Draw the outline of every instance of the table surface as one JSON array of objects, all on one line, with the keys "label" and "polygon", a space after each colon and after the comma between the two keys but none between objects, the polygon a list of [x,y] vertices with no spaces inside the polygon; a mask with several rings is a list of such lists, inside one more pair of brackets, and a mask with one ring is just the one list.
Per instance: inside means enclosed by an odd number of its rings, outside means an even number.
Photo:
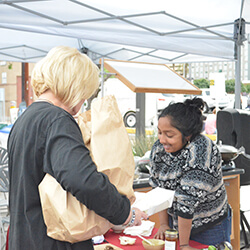
[{"label": "table surface", "polygon": [[[115,233],[111,230],[109,230],[104,236],[106,241],[116,246],[125,250],[144,250],[144,249],[141,242],[143,241],[138,237],[134,236],[126,235],[122,233],[119,234]],[[136,238],[136,241],[134,245],[126,245],[124,246],[120,244],[119,236],[125,236],[133,238]],[[198,249],[206,248],[209,246],[204,245],[194,241],[190,240],[190,245]],[[154,228],[150,237],[144,237],[148,239],[150,238],[153,238],[158,229]],[[177,246],[177,250],[179,250],[179,246]]]},{"label": "table surface", "polygon": [[[234,169],[222,171],[223,177],[227,176],[240,174],[244,174],[244,169],[236,168],[232,168]],[[144,181],[134,181],[133,187],[135,190],[140,188],[151,187],[149,184],[148,179],[146,182],[146,180]]]}]

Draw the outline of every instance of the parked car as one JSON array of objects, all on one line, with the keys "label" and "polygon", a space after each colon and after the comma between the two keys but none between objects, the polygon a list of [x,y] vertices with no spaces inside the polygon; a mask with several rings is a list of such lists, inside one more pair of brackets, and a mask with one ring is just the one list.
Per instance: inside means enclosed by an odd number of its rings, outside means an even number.
[{"label": "parked car", "polygon": [[[123,118],[124,123],[126,127],[135,128],[136,126],[136,93],[131,90],[123,83],[119,79],[113,78],[109,78],[104,84],[103,90],[105,95],[114,95],[117,101],[118,107],[120,111]],[[145,127],[156,127],[159,113],[166,107],[171,103],[174,103],[183,101],[183,94],[176,94],[154,93],[145,93]],[[102,90],[98,93],[98,98],[101,98],[102,94]]]},{"label": "parked car", "polygon": [[[146,126],[153,126],[157,124],[157,120],[159,115],[165,107],[166,107],[170,104],[183,101],[183,95],[179,94],[154,93],[146,93]],[[134,100],[130,100],[129,104],[124,102],[125,101],[121,100],[125,98],[117,98],[118,104],[121,108],[120,109],[122,113],[124,122],[126,127],[135,127],[136,125],[136,120],[135,101],[135,97],[134,95]],[[124,103],[121,105],[122,101]]]},{"label": "parked car", "polygon": [[248,94],[247,98],[247,102],[246,109],[250,110],[250,94]]},{"label": "parked car", "polygon": [[227,93],[221,94],[219,96],[218,100],[216,100],[216,96],[212,96],[211,93],[210,89],[202,89],[202,97],[205,102],[210,110],[211,110],[215,108],[217,103],[215,102],[218,102],[218,107],[221,109],[228,107],[230,103],[230,99]]},{"label": "parked car", "polygon": [[[212,96],[209,88],[203,88],[205,89],[200,89],[202,90],[202,94],[200,95],[194,95],[196,96],[203,99],[204,103],[204,110],[203,108],[204,113],[207,113],[212,110],[216,107],[216,96]],[[221,109],[228,107],[230,104],[230,99],[226,92],[224,95],[220,95],[220,98],[218,98],[218,107]],[[186,99],[188,98],[192,98],[195,96],[193,95],[184,95],[185,100]]]},{"label": "parked car", "polygon": [[[119,79],[113,78],[109,78],[104,84],[104,95],[114,95],[117,101],[118,107],[122,115],[125,126],[131,128],[136,128],[136,93],[131,90],[123,83]],[[145,98],[145,110],[146,108],[145,117],[145,126],[148,127],[156,126],[157,122],[156,98],[157,93],[146,93]],[[99,91],[98,98],[102,98],[102,91]]]},{"label": "parked car", "polygon": [[163,109],[169,105],[175,103],[179,102],[183,102],[184,100],[184,95],[180,94],[172,94],[162,93],[157,95],[156,105],[157,109],[157,113],[160,114]]}]

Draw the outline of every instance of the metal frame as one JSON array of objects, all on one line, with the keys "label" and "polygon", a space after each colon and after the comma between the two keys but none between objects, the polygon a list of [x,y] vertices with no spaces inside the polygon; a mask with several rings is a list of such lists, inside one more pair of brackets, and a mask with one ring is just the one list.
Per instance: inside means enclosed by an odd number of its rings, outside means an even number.
[{"label": "metal frame", "polygon": [[[20,45],[22,46],[16,46],[0,48],[0,53],[0,54],[4,55],[18,59],[22,61],[25,61],[31,59],[37,58],[41,58],[45,56],[46,56],[47,53],[48,52],[37,48],[25,45]],[[19,49],[21,48],[25,49],[25,48],[37,51],[37,52],[41,52],[42,54],[39,56],[33,57],[35,56],[31,57],[27,57],[25,58],[23,57],[19,57],[14,55],[10,53],[1,52],[3,50],[15,49]]]},{"label": "metal frame", "polygon": [[[153,34],[162,37],[162,36],[166,37],[171,35],[175,35],[179,37],[184,33],[201,30],[205,32],[206,36],[202,37],[206,39],[219,40],[225,40],[235,42],[235,50],[239,56],[236,59],[236,69],[235,73],[236,77],[236,86],[235,91],[236,101],[235,99],[236,109],[240,107],[240,71],[241,66],[240,63],[241,41],[239,35],[237,40],[236,40],[230,36],[232,35],[226,36],[222,33],[211,30],[212,28],[233,25],[235,22],[222,23],[214,25],[201,26],[197,24],[184,19],[166,12],[167,11],[160,11],[134,14],[130,15],[121,15],[119,16],[95,7],[91,5],[83,3],[82,1],[72,0],[67,0],[70,2],[96,12],[102,14],[104,17],[70,21],[59,19],[42,13],[20,5],[21,3],[34,2],[50,2],[46,0],[0,0],[0,5],[8,5],[9,7],[14,8],[51,21],[66,26],[71,26],[77,24],[106,21],[109,20],[116,20],[138,28],[152,35]],[[145,25],[142,25],[138,22],[132,21],[131,18],[140,17],[154,17],[161,16],[163,15],[190,26],[190,28],[168,32],[160,32],[156,29],[151,28]],[[172,63],[176,60],[184,57],[190,54],[185,51],[174,51],[180,53],[179,55],[171,58],[167,58],[155,55],[155,52],[160,50],[156,48],[148,48],[148,51],[144,53],[123,46],[119,49],[115,49],[109,53],[101,54],[90,49],[88,53],[92,53],[92,59],[105,58],[117,59],[118,58],[114,55],[120,51],[125,51],[137,53],[137,55],[127,59],[132,61],[147,55],[152,58],[164,60],[167,63]],[[29,57],[19,57],[7,52],[8,48],[0,48],[0,54],[7,56],[14,59],[26,62],[30,60],[43,57],[48,51],[42,51],[38,48],[31,47],[24,45],[19,46],[19,48],[27,48],[41,52],[42,52],[41,56]],[[241,28],[241,21],[244,4],[244,0],[241,0],[240,23]],[[23,27],[19,27],[18,31],[28,31]],[[82,39],[75,37],[79,42],[79,44],[82,44]],[[42,33],[43,31],[38,30],[32,32]],[[52,32],[50,34],[60,36]],[[246,24],[250,24],[248,21]]]},{"label": "metal frame", "polygon": [[240,95],[241,91],[241,46],[243,45],[244,37],[243,38],[241,32],[242,22],[242,15],[244,4],[244,0],[242,0],[241,3],[241,9],[239,21],[239,26],[237,36],[235,42],[235,52],[236,56],[235,67],[235,108],[236,108],[240,109],[241,103],[241,99]]},{"label": "metal frame", "polygon": [[[137,14],[131,15],[127,15],[117,16],[102,10],[94,7],[75,0],[68,0],[74,3],[85,7],[100,13],[108,17],[103,18],[99,18],[82,20],[70,21],[66,21],[60,20],[50,16],[42,14],[42,13],[31,10],[32,9],[25,8],[14,3],[30,2],[28,0],[24,1],[24,0],[16,1],[6,1],[0,2],[0,4],[6,4],[13,7],[21,10],[50,20],[65,25],[71,25],[79,23],[95,22],[114,19],[122,21],[145,30],[151,32],[160,36],[164,36],[181,33],[191,31],[198,30],[202,30],[217,36],[223,39],[234,41],[231,37],[227,37],[220,33],[209,30],[209,28],[217,27],[221,26],[232,25],[234,22],[207,26],[203,27],[178,17],[170,14],[164,11],[144,13]],[[138,23],[127,20],[128,18],[146,16],[151,15],[165,15],[169,17],[194,27],[194,28],[163,33],[145,26],[141,25]],[[45,0],[32,0],[37,2],[42,1],[47,1]]]},{"label": "metal frame", "polygon": [[[206,39],[221,39],[225,40],[234,41],[233,38],[224,35],[213,31],[209,29],[211,28],[225,26],[234,24],[234,22],[205,26],[201,26],[183,19],[179,17],[172,15],[164,11],[134,14],[132,15],[125,15],[117,16],[79,1],[75,0],[68,0],[71,2],[107,16],[108,17],[90,19],[69,21],[61,20],[56,18],[52,16],[46,15],[36,11],[17,5],[20,3],[31,2],[27,0],[1,0],[0,4],[5,4],[9,6],[20,10],[49,20],[66,26],[83,23],[98,22],[108,20],[118,20],[126,23],[130,25],[160,36],[167,36],[175,34],[185,33],[190,31],[199,30],[203,30],[209,34],[213,34],[215,37],[206,37]],[[141,25],[136,22],[128,20],[130,18],[145,16],[155,16],[158,15],[164,15],[181,22],[189,25],[193,27],[193,28],[181,30],[177,30],[172,32],[159,32],[155,29],[150,28],[146,26]],[[157,48],[144,54],[138,51],[133,51],[139,54],[138,56],[127,60],[133,60],[145,55],[152,57],[161,59],[167,62],[172,62],[177,59],[185,56],[189,54],[189,53],[178,51],[180,53],[184,53],[176,57],[172,58],[168,58],[160,57],[153,55],[152,53],[157,51]],[[105,55],[100,55],[99,58],[108,56],[117,52],[117,50],[115,50]],[[12,57],[14,58],[26,61],[31,58],[24,58]],[[31,0],[34,2],[43,2],[48,0]],[[122,48],[119,50],[132,51],[126,48]],[[91,52],[98,54],[94,51]],[[13,55],[5,54],[11,56]]]}]

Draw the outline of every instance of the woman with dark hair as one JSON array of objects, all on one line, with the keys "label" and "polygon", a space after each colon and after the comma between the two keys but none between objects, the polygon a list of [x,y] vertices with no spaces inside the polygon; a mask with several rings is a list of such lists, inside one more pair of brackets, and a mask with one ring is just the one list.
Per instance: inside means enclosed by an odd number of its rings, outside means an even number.
[{"label": "woman with dark hair", "polygon": [[214,245],[226,241],[230,242],[231,226],[231,213],[224,184],[222,179],[221,156],[217,146],[207,137],[201,134],[203,123],[202,116],[203,102],[201,98],[187,99],[184,103],[177,103],[170,105],[163,110],[159,117],[158,124],[158,139],[154,144],[152,148],[150,158],[151,162],[150,183],[151,187],[160,187],[176,191],[172,207],[159,213],[160,223],[160,227],[154,238],[164,239],[164,232],[170,228],[178,229],[179,235],[180,248],[183,250],[195,249],[189,246],[189,239],[208,245]]}]

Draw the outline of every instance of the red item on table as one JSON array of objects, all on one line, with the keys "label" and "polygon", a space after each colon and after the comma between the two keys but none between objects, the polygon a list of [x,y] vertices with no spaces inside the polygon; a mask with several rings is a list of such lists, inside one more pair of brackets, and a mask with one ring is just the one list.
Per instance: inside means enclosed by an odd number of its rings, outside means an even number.
[{"label": "red item on table", "polygon": [[[138,237],[134,236],[126,235],[122,233],[119,234],[115,233],[111,230],[109,230],[104,236],[106,241],[125,250],[127,249],[132,250],[144,250],[143,246],[142,245],[142,239]],[[119,237],[121,236],[125,236],[133,238],[136,238],[136,241],[134,245],[121,245],[120,242]],[[199,249],[206,248],[209,246],[190,240],[189,244],[193,247]],[[158,229],[154,228],[150,237],[143,236],[148,239],[153,238],[153,237],[156,233]],[[8,227],[6,243],[6,249],[4,250],[8,250],[9,233],[9,229]],[[179,245],[177,246],[177,250],[180,250]]]},{"label": "red item on table", "polygon": [[[125,250],[127,249],[130,250],[144,250],[143,246],[142,245],[142,239],[141,239],[138,237],[134,236],[126,235],[123,233],[118,234],[113,232],[114,231],[110,230],[104,235],[106,241],[112,244]],[[121,245],[120,242],[119,237],[121,236],[125,236],[133,238],[136,238],[136,241],[134,245]],[[206,248],[209,246],[190,240],[189,244],[193,247],[199,249]],[[156,228],[154,228],[150,237],[148,237],[142,236],[147,239],[153,238],[153,237],[156,233],[158,229]],[[177,246],[177,250],[180,250],[179,245]]]}]

